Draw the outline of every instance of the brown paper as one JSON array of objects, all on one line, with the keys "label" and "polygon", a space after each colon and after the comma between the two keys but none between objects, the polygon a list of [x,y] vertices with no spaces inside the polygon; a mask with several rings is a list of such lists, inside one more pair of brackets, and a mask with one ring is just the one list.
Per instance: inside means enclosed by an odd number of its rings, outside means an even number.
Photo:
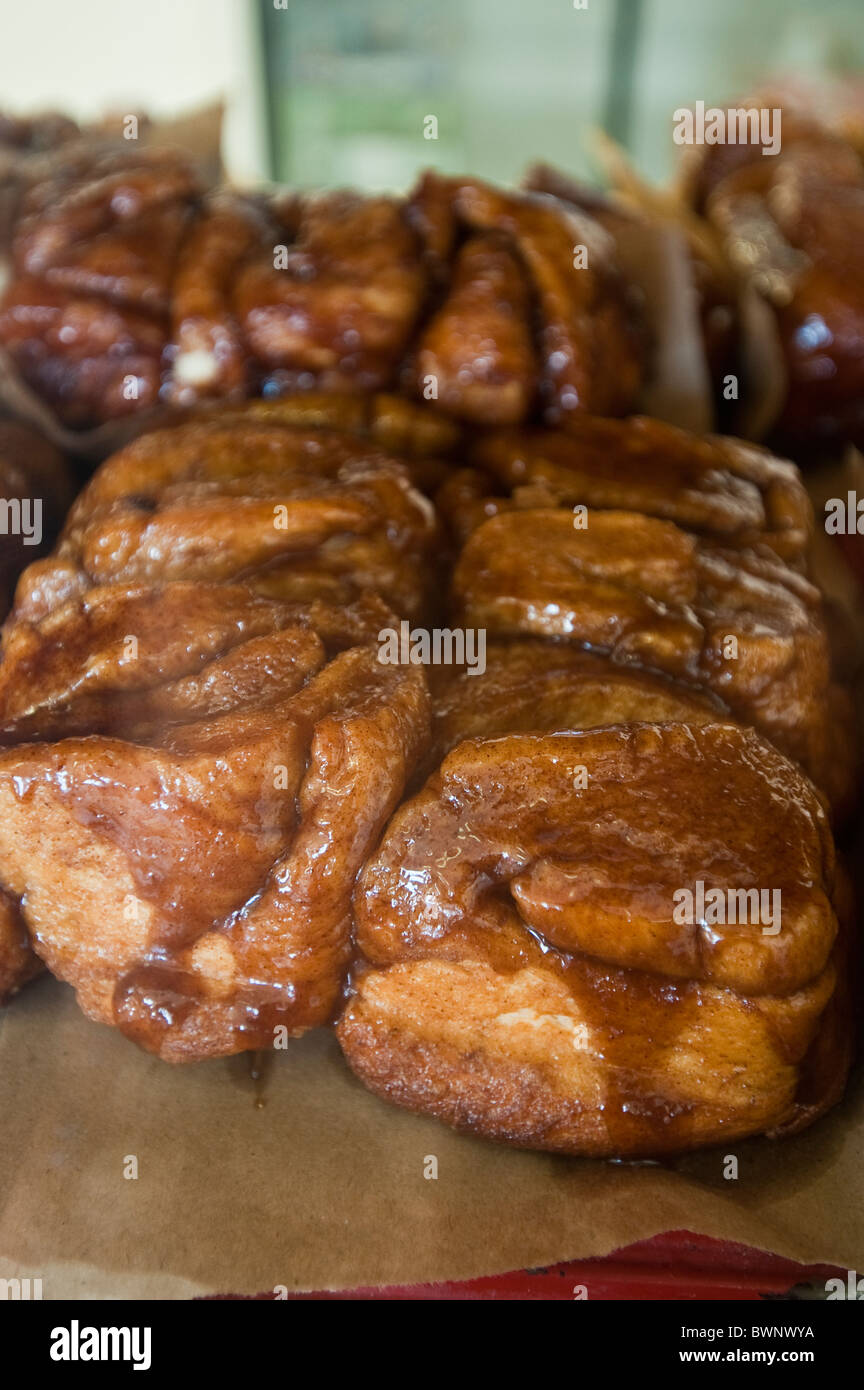
[{"label": "brown paper", "polygon": [[[800,1261],[864,1268],[864,1179],[859,1162],[864,1134],[864,1088],[859,1077],[842,1106],[811,1130],[789,1141],[746,1141],[663,1166],[611,1164],[520,1152],[456,1134],[435,1122],[390,1107],[364,1090],[343,1064],[333,1034],[320,1030],[275,1055],[259,1109],[247,1057],[173,1068],[141,1052],[117,1032],[84,1020],[69,988],[45,977],[20,995],[0,1022],[0,1277],[42,1278],[44,1297],[187,1297],[199,1294],[329,1289],[459,1279],[601,1254],[666,1230],[684,1229],[769,1250]],[[739,1157],[738,1181],[723,1179],[725,1152]],[[123,1178],[130,1156],[138,1159],[138,1179]],[[438,1179],[423,1177],[429,1156],[437,1158]]]},{"label": "brown paper", "polygon": [[217,184],[224,176],[221,147],[225,105],[220,101],[173,117],[154,119],[141,130],[140,143],[146,146],[163,148],[172,147],[178,148],[194,159],[203,179],[208,186]]},{"label": "brown paper", "polygon": [[[775,311],[755,285],[751,276],[729,254],[728,240],[690,206],[689,186],[700,157],[695,146],[683,150],[675,183],[668,189],[647,184],[633,168],[625,151],[601,131],[592,132],[592,149],[624,208],[634,209],[647,224],[665,225],[671,233],[676,229],[685,247],[688,243],[709,263],[735,278],[738,289],[737,299],[741,396],[737,413],[729,432],[754,441],[764,440],[779,417],[788,391],[788,379]],[[689,318],[681,289],[682,269],[670,260],[670,271],[651,275],[648,280],[672,307],[657,320],[661,326],[660,348],[667,344],[670,364],[680,363],[689,393],[699,405],[697,372],[709,377],[698,319]],[[652,411],[650,398],[643,410],[684,426],[687,422],[661,412],[675,409],[660,395],[660,409]],[[674,366],[661,369],[661,384],[675,383]],[[676,335],[681,337],[680,352],[675,356]],[[695,424],[688,427],[705,430],[711,426]],[[691,277],[689,295],[696,297]],[[689,340],[695,335],[699,341],[695,347]]]},{"label": "brown paper", "polygon": [[752,283],[745,282],[740,285],[738,304],[740,346],[739,353],[742,372],[742,394],[736,422],[736,432],[745,438],[757,441],[764,440],[779,417],[788,393],[788,377],[777,320],[773,309]]}]

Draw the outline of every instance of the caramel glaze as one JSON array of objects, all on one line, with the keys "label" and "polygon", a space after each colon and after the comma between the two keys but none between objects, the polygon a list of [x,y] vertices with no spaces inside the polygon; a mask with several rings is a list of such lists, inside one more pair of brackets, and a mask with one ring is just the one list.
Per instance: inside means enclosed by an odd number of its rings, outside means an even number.
[{"label": "caramel glaze", "polygon": [[243,582],[271,598],[288,600],[327,596],[344,606],[360,590],[377,593],[399,613],[418,618],[430,600],[438,529],[431,505],[413,486],[400,462],[371,448],[366,452],[338,434],[294,431],[266,421],[247,427],[238,421],[231,425],[212,422],[181,427],[136,441],[102,468],[75,503],[53,556],[31,566],[18,584],[13,620],[34,621],[95,585],[151,583],[174,579]]},{"label": "caramel glaze", "polygon": [[[190,225],[199,189],[193,170],[180,158],[165,151],[125,151],[55,161],[51,176],[32,184],[23,197],[13,245],[14,273],[0,309],[0,338],[27,382],[71,428],[82,428],[154,406],[160,399],[173,271],[181,241]],[[137,382],[134,395],[126,389],[130,376]]]},{"label": "caramel glaze", "polygon": [[[108,993],[137,970],[118,1007],[123,1028],[163,1055],[200,1057],[236,1050],[252,1017],[284,1016],[291,1031],[325,1017],[338,995],[347,956],[347,893],[368,845],[401,792],[427,738],[427,691],[421,671],[399,672],[375,664],[377,633],[425,610],[435,599],[438,527],[431,503],[412,486],[407,468],[379,447],[379,438],[403,436],[421,458],[430,443],[451,437],[416,408],[379,398],[364,405],[362,437],[287,423],[315,412],[331,420],[346,416],[345,398],[326,411],[319,400],[303,409],[236,410],[138,440],[100,469],[74,505],[54,554],[27,570],[6,628],[0,675],[0,746],[30,742],[36,773],[37,822],[24,825],[17,797],[7,802],[14,888],[41,951],[77,987],[84,1009],[107,1022],[114,1016]],[[319,788],[321,806],[340,809],[338,836],[304,869],[313,835],[299,807],[324,755],[333,762],[333,786]],[[17,858],[30,832],[53,841],[56,861],[70,861],[69,880],[51,900],[45,860]],[[192,938],[177,949],[165,894],[174,881]],[[135,844],[152,845],[168,878],[138,873]],[[218,726],[226,746],[218,753],[193,741]],[[73,771],[51,761],[80,734]],[[286,741],[284,782],[272,793],[280,735]],[[276,924],[286,915],[282,873],[294,899],[283,945]],[[246,782],[249,760],[261,787],[249,812]],[[344,672],[345,687],[320,708],[335,673]],[[196,904],[211,926],[202,945]],[[163,1041],[155,1022],[170,1014],[173,1021]],[[186,872],[193,852],[205,879]],[[341,917],[332,906],[340,884]],[[379,757],[378,739],[393,742]]]},{"label": "caramel glaze", "polygon": [[[547,423],[558,424],[579,412],[618,416],[633,407],[642,377],[644,350],[639,314],[616,269],[612,245],[600,225],[544,195],[505,192],[473,179],[455,179],[451,181],[457,218],[473,232],[495,232],[509,239],[525,266],[537,305],[540,400]],[[588,265],[573,274],[574,246],[588,246]],[[513,421],[511,410],[499,422]]]},{"label": "caramel glaze", "polygon": [[[203,420],[145,433],[107,459],[79,495],[69,513],[67,531],[73,531],[101,507],[129,498],[156,500],[164,488],[180,484],[238,482],[242,479],[313,477],[335,479],[346,466],[408,475],[415,482],[415,470],[425,479],[425,467],[388,452],[374,440],[359,438],[348,431],[351,416],[344,420],[345,429],[326,425],[327,418],[338,418],[339,397],[330,411],[325,412],[322,398],[301,398],[293,401],[252,403],[233,409],[212,410]],[[380,429],[395,433],[398,423],[382,409]],[[281,417],[308,412],[311,421],[291,424]],[[422,449],[423,415],[417,429]]]},{"label": "caramel glaze", "polygon": [[[792,1118],[800,1069],[834,986],[833,847],[823,809],[806,778],[755,734],[729,724],[610,727],[577,734],[526,734],[462,742],[420,793],[399,810],[359,880],[355,900],[358,945],[363,954],[353,996],[337,1030],[349,1062],[366,1083],[392,1100],[482,1134],[522,1145],[597,1155],[634,1156],[667,1152],[776,1127]],[[772,885],[782,892],[782,930],[772,937],[756,926],[679,926],[671,918],[675,891],[698,881],[724,888]],[[573,789],[579,767],[588,768],[588,787]]]},{"label": "caramel glaze", "polygon": [[552,732],[585,730],[607,725],[678,722],[697,725],[732,719],[721,700],[654,673],[618,665],[607,657],[558,643],[529,638],[488,641],[483,675],[443,667],[430,673],[433,693],[433,739],[426,773],[436,769],[444,756],[464,740],[542,730]]},{"label": "caramel glaze", "polygon": [[287,265],[274,269],[272,243],[240,273],[234,291],[234,309],[253,354],[271,373],[273,384],[284,390],[308,388],[369,391],[380,390],[391,382],[419,313],[426,285],[419,243],[406,218],[404,206],[396,199],[336,193],[306,200],[288,246]]},{"label": "caramel glaze", "polygon": [[[21,746],[0,755],[0,801],[3,805],[0,865],[3,880],[22,900],[36,949],[56,975],[74,984],[83,1010],[168,1060],[179,1061],[272,1046],[277,1025],[294,1034],[326,1020],[339,998],[349,954],[349,905],[355,874],[380,833],[428,736],[428,697],[421,672],[379,665],[374,649],[352,648],[311,674],[298,692],[164,730],[157,746],[142,746],[101,736]],[[308,650],[310,633],[300,630],[295,639]]]},{"label": "caramel glaze", "polygon": [[[70,428],[83,429],[106,420],[120,418],[157,405],[162,381],[162,358],[167,344],[167,327],[163,318],[102,299],[74,295],[33,276],[19,275],[12,279],[0,304],[0,340],[27,384]],[[136,381],[136,395],[127,391],[129,377]]]},{"label": "caramel glaze", "polygon": [[864,167],[855,151],[836,136],[784,113],[782,150],[775,157],[765,160],[755,146],[740,146],[734,153],[706,155],[699,194],[708,216],[723,235],[731,262],[755,283],[774,309],[787,378],[786,398],[775,428],[778,441],[799,451],[864,438],[864,413],[860,404],[864,382],[864,288],[859,269],[859,249],[864,231]]},{"label": "caramel glaze", "polygon": [[[683,233],[691,275],[691,292],[695,297],[709,377],[714,387],[715,409],[721,422],[734,418],[734,411],[722,397],[726,376],[739,368],[740,326],[738,320],[739,286],[735,275],[716,245],[696,219],[682,219],[678,229]],[[549,195],[589,215],[614,237],[624,234],[628,242],[639,232],[644,216],[638,205],[630,205],[615,194],[610,195],[576,179],[553,166],[540,162],[529,168],[522,182],[524,188]]]},{"label": "caramel glaze", "polygon": [[[624,509],[671,521],[685,529],[736,548],[765,545],[786,560],[802,566],[813,529],[812,507],[795,466],[743,441],[719,436],[702,437],[644,417],[610,421],[580,414],[571,421],[567,431],[491,431],[477,441],[470,456],[480,475],[463,475],[464,501],[474,501],[478,523],[486,515],[511,505],[530,506],[532,495],[548,499],[533,505],[573,506],[579,504],[601,509]],[[447,508],[448,484],[438,497],[467,533],[473,520],[463,506]],[[487,494],[501,493],[500,503]]]},{"label": "caramel glaze", "polygon": [[[589,512],[586,529],[577,529],[567,511],[537,509],[491,517],[470,536],[456,567],[453,586],[454,613],[466,626],[487,628],[491,636],[541,635],[565,640],[612,655],[616,661],[654,669],[719,696],[736,717],[752,724],[803,766],[838,806],[848,803],[855,774],[847,749],[854,740],[851,725],[839,725],[830,677],[830,660],[818,590],[780,561],[752,551],[735,552],[704,543],[667,522],[627,512]],[[737,640],[737,658],[724,657],[724,645],[731,636]]]},{"label": "caramel glaze", "polygon": [[[397,621],[383,603],[370,594],[341,609],[326,603],[283,603],[265,599],[240,586],[196,584],[180,581],[160,586],[96,588],[55,610],[37,624],[18,622],[9,631],[0,670],[0,743],[56,739],[76,733],[110,733],[134,741],[148,738],[160,727],[208,718],[246,704],[276,700],[294,692],[334,654],[357,643],[372,642],[380,628]],[[134,653],[126,647],[128,634],[136,635]]]},{"label": "caramel glaze", "polygon": [[[634,406],[648,356],[641,301],[619,274],[611,238],[590,215],[544,195],[500,191],[476,180],[425,175],[408,199],[334,192],[314,196],[203,194],[188,167],[169,154],[136,156],[124,152],[70,161],[62,174],[34,184],[25,194],[15,237],[15,273],[0,306],[0,338],[28,383],[71,428],[85,428],[162,403],[181,408],[258,393],[268,399],[305,392],[368,395],[402,386],[410,395],[422,395],[429,374],[439,379],[442,391],[432,410],[472,424],[515,424],[544,413],[548,423],[558,423],[577,411],[622,414]],[[589,264],[573,274],[575,246],[589,247]],[[136,393],[123,388],[129,375],[136,377]],[[285,248],[275,265],[273,246]]]},{"label": "caramel glaze", "polygon": [[[136,280],[123,257],[124,242],[117,238],[121,229],[131,234],[133,246],[137,244],[140,219],[191,208],[200,190],[195,174],[183,157],[164,150],[125,151],[111,150],[86,162],[86,172],[71,162],[58,161],[51,177],[30,188],[23,202],[13,248],[16,266],[29,275],[41,275],[50,283],[94,293],[91,280],[98,248],[105,249],[104,293],[115,301],[150,308],[166,307],[160,291],[168,279],[165,271],[160,282]],[[145,249],[157,265],[166,248],[155,246]]]},{"label": "caramel glaze", "polygon": [[266,239],[267,217],[252,199],[224,193],[211,197],[178,252],[171,285],[171,372],[165,395],[173,404],[182,407],[212,398],[229,400],[245,398],[255,386],[251,360],[233,309],[233,283],[241,267]]},{"label": "caramel glaze", "polygon": [[424,330],[416,352],[417,393],[422,394],[427,378],[435,379],[441,408],[472,424],[507,424],[521,421],[530,415],[537,384],[537,371],[531,325],[531,303],[523,269],[502,235],[491,233],[467,238],[456,259],[450,289],[444,302]]},{"label": "caramel glaze", "polygon": [[263,421],[301,428],[343,432],[355,436],[355,449],[359,438],[368,437],[381,449],[397,455],[404,460],[434,460],[454,453],[461,441],[461,431],[457,424],[429,407],[388,392],[360,396],[348,394],[305,392],[301,395],[250,401],[239,407],[222,409],[219,417],[224,420]]}]

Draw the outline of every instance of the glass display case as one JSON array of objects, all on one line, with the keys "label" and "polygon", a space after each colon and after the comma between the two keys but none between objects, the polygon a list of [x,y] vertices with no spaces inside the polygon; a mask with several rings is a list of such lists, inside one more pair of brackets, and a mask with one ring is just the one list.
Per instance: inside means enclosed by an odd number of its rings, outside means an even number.
[{"label": "glass display case", "polygon": [[369,0],[361,6],[350,0],[259,0],[267,91],[267,114],[272,172],[277,179],[304,187],[350,185],[379,190],[404,188],[421,166],[453,172],[470,169],[493,179],[514,180],[531,160],[541,157],[584,177],[598,173],[591,134],[601,128],[626,148],[647,178],[666,178],[674,165],[671,111],[699,99],[719,104],[736,101],[769,73],[795,72],[797,80],[841,77],[861,66],[860,0],[759,0],[726,0],[718,7],[684,0],[488,0]]}]

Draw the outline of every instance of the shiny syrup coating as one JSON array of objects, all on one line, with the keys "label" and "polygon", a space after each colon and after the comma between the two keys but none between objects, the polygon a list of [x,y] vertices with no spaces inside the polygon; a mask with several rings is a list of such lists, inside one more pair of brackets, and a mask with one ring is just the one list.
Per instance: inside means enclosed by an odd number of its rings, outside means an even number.
[{"label": "shiny syrup coating", "polygon": [[632,513],[588,510],[580,527],[568,512],[543,508],[492,516],[471,535],[455,567],[453,589],[454,612],[466,626],[486,628],[491,636],[541,635],[567,641],[612,655],[616,661],[657,670],[719,696],[737,717],[751,723],[802,764],[833,798],[844,799],[852,771],[836,759],[837,739],[848,744],[852,731],[835,727],[828,644],[817,590],[782,562],[752,551],[735,552],[704,543],[670,523]]},{"label": "shiny syrup coating", "polygon": [[788,561],[802,562],[813,527],[812,507],[795,466],[752,445],[720,436],[704,437],[640,416],[621,421],[584,416],[574,417],[566,431],[494,431],[477,441],[471,460],[508,494],[527,488],[542,489],[556,505],[630,510],[673,522],[684,529],[735,547],[765,544]]},{"label": "shiny syrup coating", "polygon": [[247,584],[269,598],[293,602],[328,596],[342,608],[362,592],[374,593],[406,616],[419,617],[432,597],[432,560],[439,533],[432,506],[410,483],[407,468],[375,447],[352,446],[349,437],[326,431],[295,430],[265,421],[244,424],[209,421],[163,431],[136,441],[106,463],[76,501],[52,558],[29,569],[17,590],[14,618],[32,622],[95,585],[155,583],[176,579]]},{"label": "shiny syrup coating", "polygon": [[443,668],[433,683],[433,736],[429,771],[436,767],[444,756],[464,740],[525,732],[581,731],[606,725],[678,722],[699,726],[728,716],[721,701],[648,671],[623,667],[605,657],[565,644],[528,638],[494,640],[487,642],[483,672]]},{"label": "shiny syrup coating", "polygon": [[194,1059],[273,1044],[276,1025],[294,1033],[325,1020],[340,998],[350,953],[350,893],[357,871],[422,755],[428,735],[428,695],[421,671],[379,664],[376,637],[402,616],[385,601],[392,594],[403,613],[424,605],[434,586],[435,515],[398,460],[383,453],[375,435],[414,439],[419,453],[445,430],[428,430],[422,412],[382,400],[365,406],[366,432],[355,444],[343,432],[288,425],[296,411],[236,412],[137,441],[106,464],[78,499],[53,557],[32,567],[20,583],[0,666],[0,769],[0,874],[12,901],[19,900],[37,949],[57,974],[73,983],[84,1010],[170,1060]]},{"label": "shiny syrup coating", "polygon": [[418,395],[430,379],[436,381],[437,397],[442,409],[463,420],[477,425],[518,423],[530,416],[537,384],[537,370],[531,323],[529,287],[519,262],[503,237],[490,234],[469,237],[457,256],[447,297],[424,331],[417,348],[416,372]]},{"label": "shiny syrup coating", "polygon": [[847,440],[860,441],[864,436],[861,396],[864,383],[864,293],[857,256],[864,228],[864,168],[856,151],[836,135],[785,114],[782,147],[775,157],[762,160],[754,147],[706,156],[702,192],[708,217],[722,233],[731,262],[755,284],[774,310],[786,379],[786,396],[774,428],[778,442],[799,454]]},{"label": "shiny syrup coating", "polygon": [[235,286],[234,309],[253,354],[264,366],[278,370],[280,388],[379,390],[391,383],[422,304],[426,281],[418,241],[398,200],[334,193],[305,201],[294,237],[287,242],[286,265],[274,269],[272,244],[242,271]]},{"label": "shiny syrup coating", "polygon": [[[428,698],[420,672],[379,665],[372,649],[352,648],[312,672],[297,693],[239,703],[200,722],[170,724],[146,745],[100,736],[21,746],[0,754],[0,792],[4,827],[0,843],[0,874],[24,903],[36,949],[55,974],[72,982],[86,1013],[117,1026],[166,1060],[186,1060],[272,1045],[277,1024],[294,1034],[326,1019],[339,998],[348,961],[350,894],[357,871],[396,802],[428,734]],[[310,633],[299,629],[295,640],[308,650]]]},{"label": "shiny syrup coating", "polygon": [[[399,811],[359,881],[355,901],[359,945],[366,959],[338,1032],[349,1061],[365,1081],[390,1099],[508,1142],[580,1153],[636,1155],[669,1151],[782,1124],[795,1112],[798,1075],[834,986],[831,958],[837,927],[831,900],[833,853],[823,809],[802,774],[753,733],[727,725],[603,728],[586,734],[519,735],[461,743],[419,794]],[[675,891],[699,880],[710,887],[773,886],[783,896],[782,930],[766,936],[758,925],[681,924],[672,917]]]},{"label": "shiny syrup coating", "polygon": [[[641,298],[616,267],[613,242],[595,219],[552,198],[499,190],[473,179],[424,175],[407,199],[336,192],[315,195],[240,195],[223,189],[205,196],[189,167],[168,152],[114,152],[53,165],[25,191],[16,231],[14,274],[0,308],[0,337],[25,379],[69,427],[84,429],[158,405],[186,407],[209,401],[328,393],[366,395],[397,389],[424,400],[430,376],[442,387],[429,412],[471,423],[509,425],[541,417],[557,425],[579,411],[622,414],[635,406],[648,361]],[[574,275],[574,248],[589,245],[591,262]]]}]

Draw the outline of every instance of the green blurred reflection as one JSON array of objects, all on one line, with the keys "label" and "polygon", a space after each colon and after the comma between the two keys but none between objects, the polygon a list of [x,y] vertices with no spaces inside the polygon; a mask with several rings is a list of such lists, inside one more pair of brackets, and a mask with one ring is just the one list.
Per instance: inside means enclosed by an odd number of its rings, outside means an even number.
[{"label": "green blurred reflection", "polygon": [[[595,174],[588,135],[592,128],[604,127],[625,145],[642,171],[651,178],[666,178],[674,164],[671,111],[696,100],[726,106],[773,72],[793,72],[808,79],[859,72],[864,64],[864,0],[581,0],[259,0],[274,177],[303,187],[349,185],[370,189],[404,189],[422,167],[474,172],[512,182],[534,158],[544,158],[585,177]],[[437,119],[437,139],[423,138],[430,128],[427,116]]]}]

